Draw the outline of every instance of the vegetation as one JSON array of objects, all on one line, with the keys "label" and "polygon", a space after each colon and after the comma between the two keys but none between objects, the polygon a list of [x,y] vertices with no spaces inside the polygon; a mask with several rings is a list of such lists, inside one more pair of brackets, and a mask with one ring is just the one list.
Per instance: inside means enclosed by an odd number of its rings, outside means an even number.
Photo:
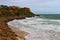
[{"label": "vegetation", "polygon": [[29,17],[34,16],[36,15],[32,13],[29,8],[23,7],[25,8],[21,8],[17,6],[12,6],[0,5],[0,17],[4,17],[13,16],[22,16]]},{"label": "vegetation", "polygon": [[[23,36],[23,33],[26,33],[26,32],[23,32],[22,35],[23,37],[19,36],[17,34],[15,34],[15,32],[12,31],[12,30],[9,28],[9,26],[7,25],[7,22],[11,21],[11,20],[14,20],[14,19],[24,19],[25,17],[32,17],[32,16],[35,16],[35,14],[32,13],[29,8],[24,7],[24,8],[21,8],[17,6],[6,6],[6,5],[0,5],[0,40],[18,40],[19,39],[19,40],[25,40],[24,36]],[[20,33],[20,32],[19,32]],[[21,34],[20,35],[21,35]]]}]

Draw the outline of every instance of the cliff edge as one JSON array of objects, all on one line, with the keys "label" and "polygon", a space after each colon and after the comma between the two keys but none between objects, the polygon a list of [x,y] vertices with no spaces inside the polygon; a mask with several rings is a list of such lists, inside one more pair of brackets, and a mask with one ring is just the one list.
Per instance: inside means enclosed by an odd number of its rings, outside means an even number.
[{"label": "cliff edge", "polygon": [[26,17],[32,17],[36,15],[34,14],[30,11],[30,8],[25,8],[27,7],[21,8],[17,6],[12,6],[0,5],[0,40],[25,40],[25,38],[24,37],[20,37],[17,35],[8,27],[7,22],[11,21],[15,19],[24,19]]}]

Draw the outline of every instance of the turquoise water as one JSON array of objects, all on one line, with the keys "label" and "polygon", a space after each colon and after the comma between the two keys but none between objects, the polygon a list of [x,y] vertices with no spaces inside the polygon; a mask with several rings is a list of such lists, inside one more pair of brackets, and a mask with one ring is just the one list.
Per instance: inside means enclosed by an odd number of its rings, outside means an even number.
[{"label": "turquoise water", "polygon": [[60,19],[60,14],[40,14],[40,17],[50,19]]}]

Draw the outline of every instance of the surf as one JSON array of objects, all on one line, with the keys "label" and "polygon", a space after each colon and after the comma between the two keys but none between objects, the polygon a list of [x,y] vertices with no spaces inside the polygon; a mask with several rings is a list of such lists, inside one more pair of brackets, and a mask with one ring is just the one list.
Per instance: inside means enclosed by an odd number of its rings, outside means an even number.
[{"label": "surf", "polygon": [[18,29],[29,33],[29,34],[25,36],[26,40],[59,40],[60,36],[60,20],[53,19],[49,19],[39,18],[33,17],[35,18],[28,18],[20,20],[14,20],[10,22],[8,22],[8,25],[12,25],[12,26],[17,28]]}]

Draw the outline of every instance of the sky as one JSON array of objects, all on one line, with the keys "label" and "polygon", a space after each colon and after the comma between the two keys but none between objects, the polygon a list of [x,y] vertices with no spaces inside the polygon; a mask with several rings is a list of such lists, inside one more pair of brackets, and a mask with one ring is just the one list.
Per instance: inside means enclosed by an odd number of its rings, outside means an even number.
[{"label": "sky", "polygon": [[10,6],[14,5],[22,7],[26,7],[30,8],[33,13],[38,14],[60,14],[60,0],[0,0],[0,5],[6,5]]}]

